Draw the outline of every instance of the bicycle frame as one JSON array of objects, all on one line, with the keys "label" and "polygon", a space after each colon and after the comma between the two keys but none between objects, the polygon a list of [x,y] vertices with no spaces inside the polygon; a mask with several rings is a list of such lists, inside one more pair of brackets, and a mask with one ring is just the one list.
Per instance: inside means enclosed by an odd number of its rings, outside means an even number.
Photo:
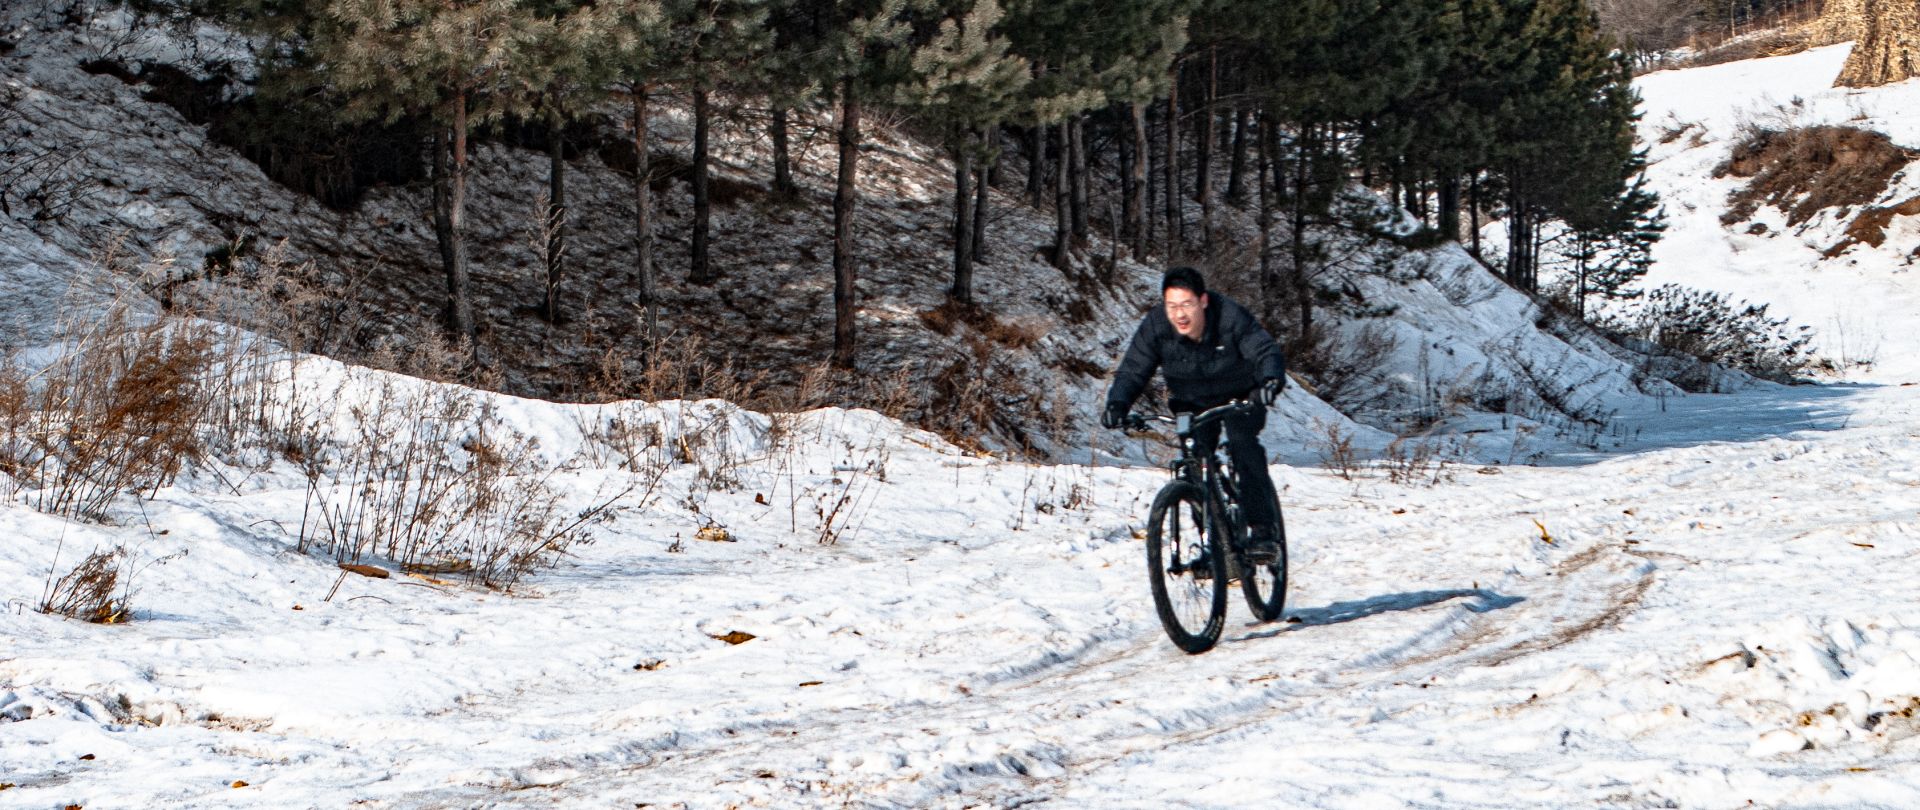
[{"label": "bicycle frame", "polygon": [[1172,416],[1140,417],[1142,423],[1150,420],[1173,424],[1181,447],[1181,456],[1168,464],[1175,477],[1193,483],[1208,494],[1209,508],[1204,518],[1207,532],[1214,532],[1223,520],[1227,523],[1230,555],[1236,559],[1241,549],[1245,526],[1235,519],[1234,510],[1239,501],[1237,474],[1229,463],[1223,472],[1220,451],[1226,437],[1216,442],[1210,453],[1200,454],[1193,438],[1194,430],[1209,424],[1262,406],[1243,400],[1237,400],[1196,414],[1183,413]]}]

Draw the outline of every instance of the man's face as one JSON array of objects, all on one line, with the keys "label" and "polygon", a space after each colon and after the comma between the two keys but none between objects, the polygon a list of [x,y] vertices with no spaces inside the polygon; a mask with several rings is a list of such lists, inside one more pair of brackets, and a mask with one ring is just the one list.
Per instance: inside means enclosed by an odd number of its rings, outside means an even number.
[{"label": "man's face", "polygon": [[1190,340],[1199,340],[1204,333],[1207,296],[1203,294],[1196,296],[1189,290],[1177,287],[1165,289],[1163,296],[1163,302],[1168,319],[1181,336]]}]

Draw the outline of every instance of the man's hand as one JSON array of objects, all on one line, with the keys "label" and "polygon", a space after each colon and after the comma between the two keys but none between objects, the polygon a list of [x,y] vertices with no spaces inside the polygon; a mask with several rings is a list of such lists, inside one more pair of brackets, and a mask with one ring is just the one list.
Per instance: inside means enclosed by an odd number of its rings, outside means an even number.
[{"label": "man's hand", "polygon": [[1128,407],[1119,403],[1110,402],[1105,405],[1101,418],[1101,425],[1108,429],[1119,429],[1125,424],[1129,409]]},{"label": "man's hand", "polygon": [[1280,378],[1268,378],[1254,391],[1254,398],[1256,402],[1264,407],[1270,407],[1277,401],[1284,386],[1284,380]]}]

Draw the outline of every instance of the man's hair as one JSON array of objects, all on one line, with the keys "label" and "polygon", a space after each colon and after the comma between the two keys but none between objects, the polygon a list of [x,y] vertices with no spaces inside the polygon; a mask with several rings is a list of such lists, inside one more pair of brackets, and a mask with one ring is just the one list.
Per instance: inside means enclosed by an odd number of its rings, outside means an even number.
[{"label": "man's hair", "polygon": [[1175,266],[1166,271],[1161,285],[1163,294],[1167,289],[1178,288],[1185,289],[1192,293],[1196,298],[1205,295],[1207,291],[1203,277],[1197,269],[1187,266]]}]

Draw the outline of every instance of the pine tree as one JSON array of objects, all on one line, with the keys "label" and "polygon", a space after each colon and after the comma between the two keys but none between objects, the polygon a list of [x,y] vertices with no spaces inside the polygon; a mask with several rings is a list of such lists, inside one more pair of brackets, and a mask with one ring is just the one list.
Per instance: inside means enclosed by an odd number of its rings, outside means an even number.
[{"label": "pine tree", "polygon": [[594,12],[595,7],[586,0],[523,0],[522,10],[533,15],[537,23],[529,28],[531,35],[511,71],[515,85],[513,113],[545,124],[549,166],[545,205],[540,226],[545,266],[541,313],[550,324],[564,321],[560,290],[565,267],[568,214],[566,198],[565,127],[605,97],[604,88],[616,74],[610,39],[612,33],[607,18]]},{"label": "pine tree", "polygon": [[691,180],[693,215],[690,241],[688,282],[703,285],[717,281],[717,273],[710,259],[710,142],[713,113],[711,102],[714,91],[754,84],[754,63],[772,46],[772,32],[767,29],[768,9],[761,0],[665,0],[664,9],[669,30],[668,51],[660,61],[671,70],[671,80],[684,86],[691,97],[694,128]]},{"label": "pine tree", "polygon": [[831,362],[840,368],[854,367],[857,343],[858,263],[855,241],[859,195],[858,186],[862,112],[866,104],[893,99],[897,87],[909,78],[908,54],[914,11],[905,0],[798,0],[796,12],[811,22],[793,47],[806,55],[807,74],[832,92],[839,106],[837,128],[838,163],[833,211],[834,227],[834,328]]},{"label": "pine tree", "polygon": [[1545,224],[1557,217],[1577,231],[1589,229],[1587,223],[1603,221],[1626,189],[1634,156],[1632,127],[1635,101],[1626,57],[1599,36],[1595,22],[1577,0],[1510,0],[1508,19],[1515,23],[1508,63],[1515,67],[1496,118],[1495,164],[1506,186],[1508,253],[1504,272],[1513,286],[1531,292],[1539,286],[1538,262]]},{"label": "pine tree", "polygon": [[632,183],[634,206],[633,238],[635,246],[634,280],[640,302],[645,311],[645,334],[649,347],[659,336],[659,292],[654,264],[649,131],[649,95],[665,69],[663,54],[670,33],[658,0],[610,0],[593,7],[600,18],[594,25],[608,37],[606,53],[617,85],[627,94],[630,105],[629,121],[635,165]]},{"label": "pine tree", "polygon": [[471,342],[476,338],[465,237],[465,208],[470,167],[469,138],[479,124],[500,117],[513,84],[511,70],[524,47],[541,36],[538,23],[509,0],[340,0],[328,8],[328,24],[315,39],[333,89],[345,98],[344,114],[361,118],[428,114],[439,126],[434,138],[434,217],[447,284],[447,324],[457,338]]},{"label": "pine tree", "polygon": [[[1056,227],[1053,264],[1064,269],[1075,240],[1084,237],[1087,215],[1085,139],[1081,133],[1077,158],[1074,146],[1083,114],[1112,103],[1143,104],[1159,96],[1168,86],[1172,63],[1185,45],[1187,20],[1192,0],[1009,0],[1006,30],[1014,52],[1031,60],[1036,71],[1018,117],[1037,133],[1053,129],[1058,144],[1059,170],[1055,174]],[[1135,160],[1145,160],[1144,150],[1135,150]]]},{"label": "pine tree", "polygon": [[1030,79],[1027,61],[1007,53],[1009,42],[995,31],[1004,16],[996,0],[978,0],[966,8],[955,8],[929,41],[913,52],[910,79],[898,89],[900,102],[931,114],[945,137],[954,165],[953,278],[948,297],[960,304],[972,304],[972,268],[975,239],[974,194],[970,186],[974,159],[992,159],[985,133],[1016,109],[1020,92]]}]

